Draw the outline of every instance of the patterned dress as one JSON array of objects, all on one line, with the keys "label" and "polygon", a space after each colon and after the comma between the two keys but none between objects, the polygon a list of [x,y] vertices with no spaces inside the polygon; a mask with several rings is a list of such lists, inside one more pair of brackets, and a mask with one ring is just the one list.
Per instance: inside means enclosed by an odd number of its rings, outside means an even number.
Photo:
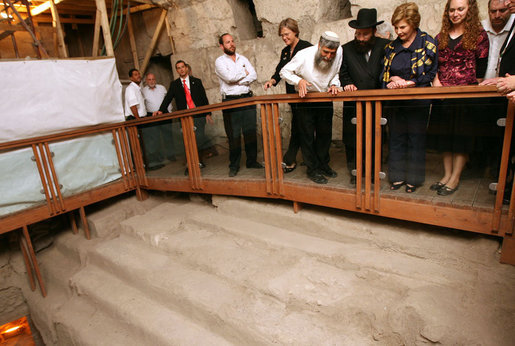
[{"label": "patterned dress", "polygon": [[[441,152],[470,153],[476,149],[477,138],[482,127],[480,124],[483,118],[484,101],[480,99],[448,99],[443,101],[434,103],[429,128],[429,146]],[[475,50],[465,49],[462,44],[462,36],[455,39],[449,38],[449,43],[447,47],[439,51],[438,64],[438,75],[443,86],[454,86],[477,85],[477,78],[482,78],[486,71],[489,47],[488,35],[483,29],[479,35]],[[440,40],[440,33],[435,39]]]}]

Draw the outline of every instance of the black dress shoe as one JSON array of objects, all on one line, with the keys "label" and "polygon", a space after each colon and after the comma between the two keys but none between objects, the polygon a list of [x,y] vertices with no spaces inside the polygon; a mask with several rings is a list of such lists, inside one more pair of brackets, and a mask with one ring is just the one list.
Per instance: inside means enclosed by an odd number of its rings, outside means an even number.
[{"label": "black dress shoe", "polygon": [[405,191],[408,193],[413,193],[417,190],[418,186],[416,185],[406,184]]},{"label": "black dress shoe", "polygon": [[[199,167],[202,169],[206,167],[206,165],[204,163],[200,162],[199,163]],[[188,168],[186,168],[184,174],[185,175],[187,176],[189,172]]]},{"label": "black dress shoe", "polygon": [[162,164],[158,164],[147,168],[148,171],[152,171],[157,170],[164,167],[166,165]]},{"label": "black dress shoe", "polygon": [[237,174],[239,170],[238,168],[230,168],[229,175],[229,177],[235,177]]},{"label": "black dress shoe", "polygon": [[337,172],[332,169],[328,166],[327,167],[319,169],[320,173],[325,176],[330,178],[334,178],[338,176]]},{"label": "black dress shoe", "polygon": [[458,184],[455,188],[451,188],[446,185],[444,185],[441,189],[437,191],[437,194],[441,196],[447,196],[453,194],[458,188]]},{"label": "black dress shoe", "polygon": [[248,168],[257,169],[264,168],[264,166],[257,162],[252,162],[254,163],[248,164],[245,166]]},{"label": "black dress shoe", "polygon": [[318,184],[327,184],[328,182],[328,180],[321,174],[317,172],[309,174],[308,173],[308,178],[314,182]]},{"label": "black dress shoe", "polygon": [[430,186],[430,190],[434,191],[438,191],[446,185],[440,182],[437,182],[435,183]]}]

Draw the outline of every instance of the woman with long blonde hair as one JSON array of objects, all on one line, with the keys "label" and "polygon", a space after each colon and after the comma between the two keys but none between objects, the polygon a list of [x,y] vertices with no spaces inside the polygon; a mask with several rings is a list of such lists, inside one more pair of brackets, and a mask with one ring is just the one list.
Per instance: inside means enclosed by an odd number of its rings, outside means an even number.
[{"label": "woman with long blonde hair", "polygon": [[[438,66],[438,74],[434,81],[433,86],[452,86],[477,85],[482,79],[486,71],[488,59],[489,43],[487,34],[480,24],[477,0],[447,0],[443,16],[441,31],[436,37],[439,49]],[[479,115],[475,114],[474,99],[444,100],[440,107],[435,107],[430,124],[430,131],[436,134],[434,148],[443,153],[444,175],[440,180],[432,185],[431,189],[444,196],[452,194],[457,190],[462,172],[468,159],[468,154],[474,150],[475,142],[474,129],[478,127],[473,123]]]}]

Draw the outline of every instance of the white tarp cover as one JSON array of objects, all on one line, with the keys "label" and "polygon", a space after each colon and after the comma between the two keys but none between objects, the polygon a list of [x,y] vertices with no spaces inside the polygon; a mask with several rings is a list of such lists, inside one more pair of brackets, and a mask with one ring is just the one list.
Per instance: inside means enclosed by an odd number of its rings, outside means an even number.
[{"label": "white tarp cover", "polygon": [[[120,178],[119,165],[111,133],[78,138],[55,143],[49,145],[58,181],[61,186],[61,195],[65,197],[85,191]],[[34,154],[31,148],[7,152],[0,154],[0,216],[5,215],[31,207],[46,201],[36,163],[32,158]]]},{"label": "white tarp cover", "polygon": [[122,86],[118,77],[114,57],[104,59],[76,60],[44,60],[0,61],[0,75],[3,81],[0,96],[0,142],[4,142],[44,135],[91,125],[124,121],[122,97]]},{"label": "white tarp cover", "polygon": [[[122,87],[116,70],[114,57],[109,59],[0,61],[0,75],[3,81],[0,96],[0,143],[10,141],[50,134],[92,125],[124,121],[122,97]],[[111,132],[49,144],[50,150],[54,153],[53,161],[63,197],[86,191],[120,178],[119,166]],[[17,150],[0,153],[0,216],[31,207],[46,201],[36,164],[32,159],[34,155],[31,148]]]}]

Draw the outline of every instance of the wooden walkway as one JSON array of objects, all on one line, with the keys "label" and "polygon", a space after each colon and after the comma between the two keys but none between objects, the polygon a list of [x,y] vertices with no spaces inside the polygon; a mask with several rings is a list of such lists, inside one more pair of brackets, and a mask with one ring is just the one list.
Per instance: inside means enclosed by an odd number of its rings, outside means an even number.
[{"label": "wooden walkway", "polygon": [[[443,172],[442,160],[440,154],[428,152],[426,156],[426,180],[423,186],[419,187],[414,193],[409,194],[402,188],[396,191],[390,191],[388,178],[381,181],[380,195],[403,200],[431,201],[433,204],[467,208],[479,208],[483,210],[493,210],[495,202],[495,194],[489,190],[489,184],[497,180],[492,177],[487,177],[484,169],[474,168],[466,168],[463,173],[459,188],[455,193],[449,196],[439,196],[436,192],[429,189],[430,185],[440,179]],[[306,167],[300,165],[292,172],[284,175],[284,182],[304,185],[317,186],[339,190],[355,190],[355,185],[350,185],[350,175],[346,165],[345,155],[343,147],[337,147],[333,145],[330,152],[331,156],[330,166],[338,173],[338,177],[329,180],[328,185],[319,185],[314,183],[306,177]],[[228,164],[229,160],[227,150],[221,146],[216,146],[220,155],[204,160],[206,167],[200,171],[204,179],[235,181],[259,181],[265,179],[264,170],[246,168],[243,154],[242,161],[242,166],[237,176],[232,178],[228,177]],[[169,163],[159,170],[146,172],[149,178],[161,178],[188,179],[185,173],[186,162],[184,157],[178,156],[177,161]],[[302,162],[302,156],[299,151],[297,162]],[[383,164],[382,171],[387,173],[387,165]],[[264,160],[261,152],[258,156],[258,161]]]}]

